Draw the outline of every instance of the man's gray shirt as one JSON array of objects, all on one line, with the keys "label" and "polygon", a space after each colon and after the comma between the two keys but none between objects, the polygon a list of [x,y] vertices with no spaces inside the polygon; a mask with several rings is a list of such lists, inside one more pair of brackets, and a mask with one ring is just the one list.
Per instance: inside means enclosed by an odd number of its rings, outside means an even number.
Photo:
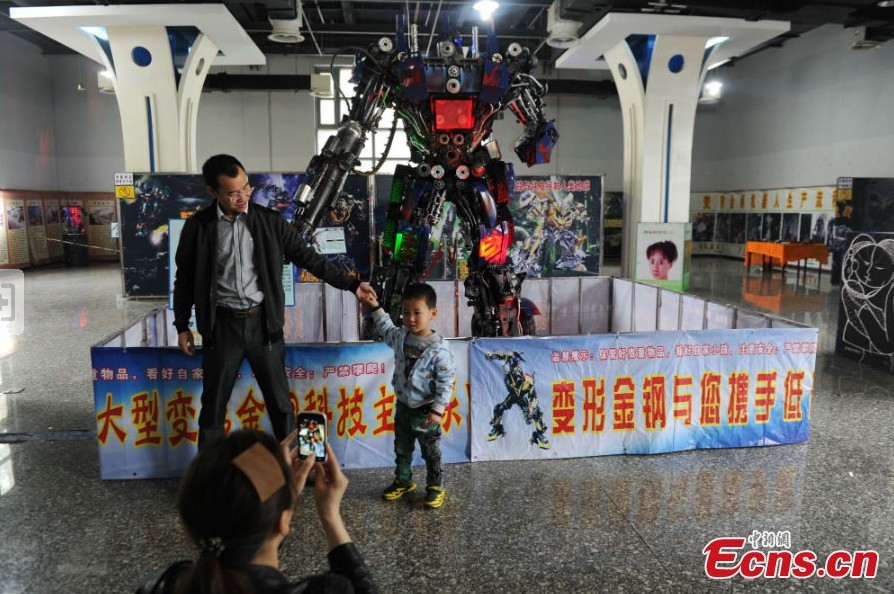
[{"label": "man's gray shirt", "polygon": [[215,305],[224,306],[235,309],[247,309],[263,302],[264,295],[259,286],[254,261],[254,250],[253,239],[247,230],[245,221],[247,214],[243,212],[238,214],[234,221],[228,220],[219,205],[217,205],[217,283],[215,288],[214,301]]}]

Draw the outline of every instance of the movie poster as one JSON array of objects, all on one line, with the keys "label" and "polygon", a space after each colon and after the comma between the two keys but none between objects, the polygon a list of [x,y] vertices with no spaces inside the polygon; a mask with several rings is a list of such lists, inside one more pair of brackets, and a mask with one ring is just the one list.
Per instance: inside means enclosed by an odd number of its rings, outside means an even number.
[{"label": "movie poster", "polygon": [[509,256],[515,272],[525,272],[528,278],[599,275],[602,251],[602,176],[552,176],[550,177],[517,177],[515,181],[514,198],[509,204],[515,223],[515,244],[509,248]]}]

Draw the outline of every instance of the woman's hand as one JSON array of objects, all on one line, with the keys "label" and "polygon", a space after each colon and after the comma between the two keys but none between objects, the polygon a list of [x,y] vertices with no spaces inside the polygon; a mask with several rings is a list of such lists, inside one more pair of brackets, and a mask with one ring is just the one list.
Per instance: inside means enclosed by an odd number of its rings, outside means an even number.
[{"label": "woman's hand", "polygon": [[352,541],[344,525],[340,511],[340,505],[349,482],[341,469],[338,461],[331,447],[327,441],[326,446],[326,462],[315,464],[316,472],[315,476],[314,495],[316,507],[326,535],[328,545],[330,549]]}]

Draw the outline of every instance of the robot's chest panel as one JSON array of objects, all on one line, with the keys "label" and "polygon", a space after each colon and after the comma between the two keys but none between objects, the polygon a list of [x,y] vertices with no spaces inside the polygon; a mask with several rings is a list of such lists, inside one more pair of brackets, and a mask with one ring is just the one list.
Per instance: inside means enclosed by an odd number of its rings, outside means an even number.
[{"label": "robot's chest panel", "polygon": [[482,74],[478,64],[464,66],[452,65],[448,66],[438,65],[425,65],[425,85],[429,94],[477,94],[480,90]]}]

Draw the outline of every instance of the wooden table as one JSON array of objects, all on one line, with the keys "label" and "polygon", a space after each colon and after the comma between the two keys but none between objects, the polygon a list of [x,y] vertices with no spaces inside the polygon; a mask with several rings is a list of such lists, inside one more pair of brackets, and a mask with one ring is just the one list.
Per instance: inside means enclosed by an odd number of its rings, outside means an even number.
[{"label": "wooden table", "polygon": [[746,243],[745,258],[745,267],[751,266],[751,255],[758,255],[762,256],[762,264],[766,266],[768,257],[772,263],[776,263],[782,267],[783,273],[787,262],[797,261],[800,269],[800,261],[809,259],[816,260],[824,264],[828,263],[829,254],[828,247],[821,243],[781,243],[750,241]]}]

